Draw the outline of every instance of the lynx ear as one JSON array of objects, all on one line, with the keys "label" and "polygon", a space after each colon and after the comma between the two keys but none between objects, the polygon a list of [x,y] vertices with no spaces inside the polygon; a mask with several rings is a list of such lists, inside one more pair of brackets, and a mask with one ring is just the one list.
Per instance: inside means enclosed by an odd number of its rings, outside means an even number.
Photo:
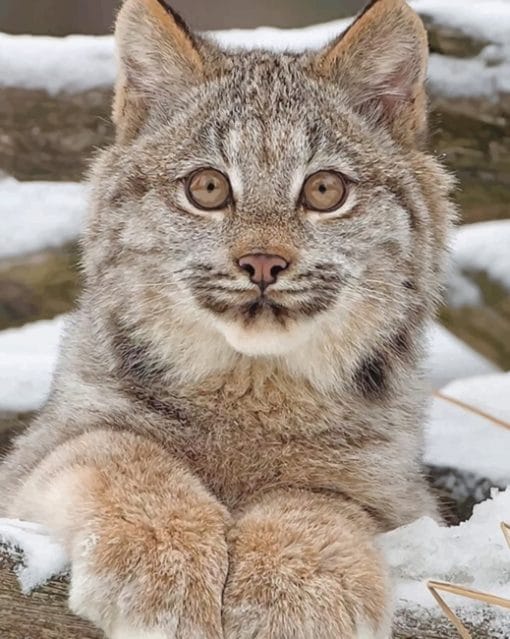
[{"label": "lynx ear", "polygon": [[119,63],[119,75],[115,90],[113,117],[117,130],[117,139],[122,142],[127,142],[135,137],[149,114],[152,107],[160,103],[171,105],[177,101],[187,87],[199,81],[203,72],[203,62],[198,43],[181,18],[162,0],[126,0],[118,15],[115,34]]},{"label": "lynx ear", "polygon": [[425,82],[428,53],[427,36],[424,26],[417,14],[410,8],[405,0],[373,0],[348,29],[335,41],[315,57],[314,68],[316,73],[341,84],[353,105],[373,119],[387,125],[396,139],[405,144],[418,144],[426,131],[427,104],[424,86]]}]

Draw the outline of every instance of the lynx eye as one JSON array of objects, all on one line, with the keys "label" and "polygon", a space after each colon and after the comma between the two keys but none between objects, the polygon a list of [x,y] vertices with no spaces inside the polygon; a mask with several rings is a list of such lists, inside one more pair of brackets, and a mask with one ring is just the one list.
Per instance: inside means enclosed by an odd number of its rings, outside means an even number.
[{"label": "lynx eye", "polygon": [[210,168],[206,168],[195,171],[187,178],[185,183],[187,196],[191,203],[200,209],[209,210],[218,210],[224,208],[229,202],[231,195],[231,189],[230,184],[226,176],[218,170]]},{"label": "lynx eye", "polygon": [[333,171],[319,171],[307,178],[304,184],[302,194],[303,205],[310,210],[322,212],[328,212],[333,211],[341,206],[344,202],[346,198],[348,190],[346,181],[340,174]]}]

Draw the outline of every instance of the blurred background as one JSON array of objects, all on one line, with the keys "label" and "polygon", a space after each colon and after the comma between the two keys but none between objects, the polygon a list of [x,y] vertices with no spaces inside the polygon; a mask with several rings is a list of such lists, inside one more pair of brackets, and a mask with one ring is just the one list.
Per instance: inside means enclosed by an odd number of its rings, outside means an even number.
[{"label": "blurred background", "polygon": [[[283,27],[297,27],[330,20],[354,14],[364,3],[358,0],[258,0],[171,0],[171,6],[183,15],[193,28],[204,30],[208,29],[245,28],[263,25]],[[0,4],[0,30],[12,33],[46,34],[58,36],[74,33],[89,34],[102,34],[110,32],[114,14],[119,4],[119,0],[38,0],[30,3],[30,10],[27,10],[28,1],[10,0],[2,0]]]}]

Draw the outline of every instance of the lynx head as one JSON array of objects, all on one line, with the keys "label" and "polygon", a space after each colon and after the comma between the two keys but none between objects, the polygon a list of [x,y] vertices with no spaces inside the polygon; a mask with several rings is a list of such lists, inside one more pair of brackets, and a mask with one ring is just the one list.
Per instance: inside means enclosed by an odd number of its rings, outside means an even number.
[{"label": "lynx head", "polygon": [[193,34],[163,0],[127,0],[119,14],[116,33],[120,67],[114,110],[117,137],[115,145],[103,155],[95,171],[95,203],[85,241],[85,262],[89,285],[112,316],[162,351],[184,349],[183,343],[210,339],[216,358],[224,355],[281,358],[309,352],[309,345],[328,353],[345,347],[351,361],[360,361],[372,350],[399,339],[429,313],[438,291],[449,208],[445,200],[450,183],[434,160],[421,151],[426,129],[425,80],[428,42],[422,23],[404,0],[375,0],[337,40],[319,51],[300,54],[221,50],[212,40]]}]

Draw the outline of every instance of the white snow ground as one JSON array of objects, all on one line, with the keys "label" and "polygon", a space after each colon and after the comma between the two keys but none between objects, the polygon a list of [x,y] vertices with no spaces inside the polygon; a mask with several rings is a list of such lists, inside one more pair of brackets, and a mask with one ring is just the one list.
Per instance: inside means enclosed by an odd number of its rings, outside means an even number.
[{"label": "white snow ground", "polygon": [[64,318],[57,318],[52,320],[35,322],[19,328],[0,331],[0,412],[22,412],[34,410],[41,407],[47,399],[50,390],[52,374],[56,363],[58,345],[64,323]]},{"label": "white snow ground", "polygon": [[456,231],[452,248],[453,262],[456,268],[463,271],[482,271],[488,274],[490,278],[499,283],[510,291],[510,220],[496,220],[460,226]]},{"label": "white snow ground", "polygon": [[2,232],[0,234],[0,259],[33,252],[52,247],[60,246],[66,242],[76,238],[81,228],[86,208],[86,186],[78,183],[54,182],[19,182],[13,178],[0,178],[0,219]]},{"label": "white snow ground", "polygon": [[[458,59],[435,55],[431,56],[429,74],[430,88],[445,95],[463,96],[470,95],[488,96],[510,91],[510,0],[448,0],[415,0],[412,4],[422,13],[474,36],[493,42],[474,59]],[[52,95],[64,90],[70,92],[112,85],[116,72],[113,37],[109,36],[69,36],[65,38],[54,38],[38,36],[15,36],[0,33],[0,85],[22,87],[33,89],[45,89]],[[346,19],[299,29],[278,29],[266,27],[250,30],[239,29],[211,32],[213,38],[224,46],[244,48],[262,47],[277,50],[301,50],[320,47],[345,30],[351,20]]]},{"label": "white snow ground", "polygon": [[53,541],[46,530],[38,524],[0,518],[0,543],[13,551],[20,550],[23,554],[23,564],[18,567],[17,573],[23,593],[27,594],[53,577],[62,574],[66,571],[68,560],[62,547]]},{"label": "white snow ground", "polygon": [[[499,524],[510,519],[510,488],[502,492],[495,490],[492,498],[476,506],[470,520],[457,526],[440,526],[430,518],[424,517],[411,524],[381,536],[379,542],[391,569],[396,589],[395,593],[399,608],[407,608],[418,605],[437,610],[437,604],[424,584],[430,579],[449,582],[510,599],[510,551]],[[462,610],[461,615],[465,621],[476,618],[477,606],[465,600],[455,602]],[[502,613],[500,620],[501,626],[508,631],[510,622]]]},{"label": "white snow ground", "polygon": [[466,275],[472,273],[484,272],[495,282],[510,292],[510,220],[506,219],[464,225],[456,229],[453,239],[451,250],[450,268],[448,278],[447,298],[450,305],[455,307],[468,306],[476,306],[482,302],[482,294],[476,283]]},{"label": "white snow ground", "polygon": [[[494,482],[499,485],[510,485],[510,430],[493,423],[487,419],[437,397],[433,401],[430,418],[426,431],[425,461],[436,466],[451,467],[464,471],[473,472]],[[510,423],[510,373],[495,373],[490,375],[470,377],[453,381],[441,389],[441,394],[461,401],[501,420]],[[507,516],[510,519],[510,509]]]},{"label": "white snow ground", "polygon": [[456,28],[468,35],[470,35],[482,40],[500,43],[510,42],[510,4],[509,0],[464,0],[413,0],[409,3],[422,15],[432,18],[434,22],[446,27]]}]

